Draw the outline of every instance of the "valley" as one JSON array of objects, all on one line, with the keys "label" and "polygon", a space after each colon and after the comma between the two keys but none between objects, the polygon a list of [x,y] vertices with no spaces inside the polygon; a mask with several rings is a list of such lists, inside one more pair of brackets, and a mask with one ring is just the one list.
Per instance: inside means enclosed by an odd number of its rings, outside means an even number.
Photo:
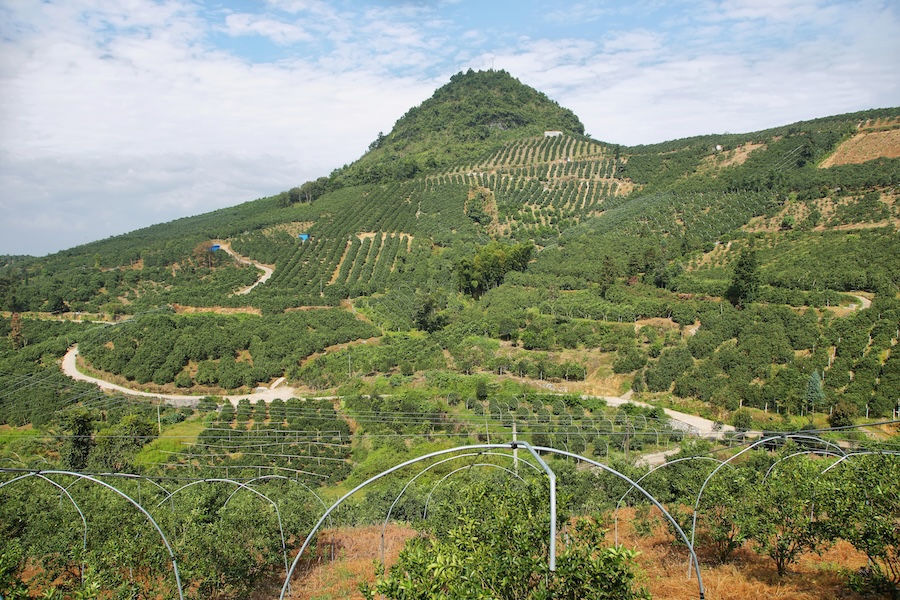
[{"label": "valley", "polygon": [[[900,222],[897,108],[874,109],[751,132],[705,135],[632,148],[592,138],[574,113],[500,70],[461,72],[381,135],[357,161],[268,197],[37,257],[0,258],[0,596],[157,598],[590,597],[600,586],[614,598],[706,597],[889,598],[900,584],[897,532],[900,528]],[[644,477],[646,489],[624,501],[623,545],[611,539],[618,502]],[[383,522],[390,529],[388,566],[373,564]],[[329,523],[302,557],[296,556],[327,506]],[[685,578],[688,556],[695,552],[709,579]],[[301,564],[297,577],[284,581],[292,560]]]}]

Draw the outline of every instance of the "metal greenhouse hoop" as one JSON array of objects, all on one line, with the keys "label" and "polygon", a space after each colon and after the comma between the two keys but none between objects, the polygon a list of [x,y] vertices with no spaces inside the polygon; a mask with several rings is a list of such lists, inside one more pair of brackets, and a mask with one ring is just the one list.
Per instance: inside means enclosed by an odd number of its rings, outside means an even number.
[{"label": "metal greenhouse hoop", "polygon": [[[172,564],[179,596],[179,600],[183,600],[183,592],[176,558],[169,542],[162,530],[150,514],[143,506],[128,495],[111,485],[95,478],[78,472],[55,470],[32,471],[30,476],[36,476],[44,474],[54,474],[71,476],[83,479],[100,485],[119,495],[130,503],[142,513],[152,524],[159,534],[168,551]],[[11,480],[0,484],[0,488],[9,483],[15,480]]]},{"label": "metal greenhouse hoop", "polygon": [[768,478],[777,465],[791,458],[804,455],[815,454],[825,456],[842,457],[838,454],[827,450],[805,450],[788,455],[781,458],[774,462],[767,470],[763,478],[763,482],[767,481]]},{"label": "metal greenhouse hoop", "polygon": [[[83,546],[82,550],[86,553],[87,549],[87,526],[86,519],[83,512],[65,487],[53,480],[39,473],[29,473],[14,478],[0,484],[0,489],[4,486],[24,479],[31,476],[35,476],[46,481],[61,491],[70,501],[78,513],[82,521],[83,527]],[[80,572],[82,583],[84,582],[84,573],[85,567],[84,558],[82,557]]]},{"label": "metal greenhouse hoop", "polygon": [[538,453],[543,452],[565,456],[591,464],[630,483],[654,504],[672,524],[678,534],[686,544],[696,571],[700,600],[704,600],[705,594],[699,562],[692,544],[685,533],[671,515],[652,495],[630,478],[606,465],[574,453],[542,446],[532,446],[525,442],[518,441],[501,444],[487,444],[466,446],[434,452],[405,462],[382,472],[359,485],[338,500],[319,521],[307,537],[295,558],[282,588],[280,600],[284,600],[290,579],[304,551],[328,515],[353,494],[361,489],[385,476],[411,464],[448,453],[479,449],[498,449],[502,448],[515,449],[520,447],[528,449],[548,475],[551,482],[551,542],[549,546],[550,558],[550,570],[555,570],[556,546],[556,510],[555,475]]},{"label": "metal greenhouse hoop", "polygon": [[[440,460],[430,465],[423,469],[406,483],[389,508],[381,530],[380,555],[382,566],[385,562],[384,557],[384,541],[387,525],[394,508],[410,485],[421,476],[433,468],[450,461],[473,456],[478,456],[484,454],[508,457],[512,459],[513,457],[509,455],[501,453],[483,452],[476,453],[472,452],[454,456]],[[523,460],[523,462],[539,471],[538,468]],[[425,511],[427,512],[428,501],[425,502]],[[462,468],[472,467],[468,465]]]},{"label": "metal greenhouse hoop", "polygon": [[701,575],[699,561],[696,555],[692,541],[689,541],[686,535],[677,522],[658,500],[634,481],[625,475],[608,466],[583,456],[553,448],[537,446],[533,450],[563,455],[586,462],[595,466],[628,482],[636,489],[643,494],[658,508],[674,527],[676,531],[682,538],[686,544],[696,571],[699,590],[699,599],[704,600],[705,596],[705,592]]},{"label": "metal greenhouse hoop", "polygon": [[[689,457],[684,457],[664,463],[655,469],[650,470],[635,481],[638,485],[643,479],[667,466],[686,461],[693,460],[710,460],[721,464],[723,461],[711,457],[703,456],[693,456]],[[618,546],[618,512],[621,505],[625,498],[635,489],[633,485],[622,496],[617,503],[614,513],[614,537],[616,545]]]},{"label": "metal greenhouse hoop", "polygon": [[894,451],[865,451],[859,452],[849,453],[843,456],[823,470],[820,474],[824,474],[833,468],[837,466],[846,460],[857,456],[870,455],[900,456],[900,452]]},{"label": "metal greenhouse hoop", "polygon": [[550,508],[549,565],[550,571],[555,570],[556,564],[556,478],[554,473],[531,445],[524,442],[511,442],[503,444],[489,444],[469,445],[437,451],[404,462],[389,469],[385,470],[360,484],[348,492],[333,504],[309,533],[293,562],[283,585],[279,600],[283,600],[289,587],[290,579],[305,550],[320,527],[327,517],[347,499],[361,489],[398,470],[415,463],[446,454],[471,450],[508,448],[513,450],[519,447],[527,448],[547,474],[550,481]]},{"label": "metal greenhouse hoop", "polygon": [[[491,466],[503,469],[519,479],[520,480],[524,480],[517,473],[501,466],[490,463],[474,463],[476,464],[467,465],[454,470],[443,477],[435,484],[426,499],[423,511],[423,519],[427,519],[427,512],[431,497],[438,486],[451,475],[461,470],[477,466]],[[522,462],[540,472],[539,468],[526,461],[519,459]],[[492,454],[504,456],[510,456],[505,454],[493,453],[484,453],[487,454]]]},{"label": "metal greenhouse hoop", "polygon": [[[287,574],[288,564],[285,539],[280,512],[276,503],[267,496],[243,483],[228,479],[223,479],[209,478],[192,482],[181,487],[172,492],[169,497],[164,499],[157,504],[157,508],[168,500],[174,502],[173,498],[175,494],[189,487],[203,483],[227,483],[239,486],[237,491],[242,488],[244,488],[269,502],[275,510],[280,532],[282,548],[286,572]],[[223,509],[228,502],[235,493],[231,494],[223,505]]]},{"label": "metal greenhouse hoop", "polygon": [[[800,439],[812,440],[836,448],[841,455],[847,454],[837,445],[817,437],[799,434],[783,434],[785,435],[772,436],[760,439],[750,445],[727,459],[720,465],[715,468],[706,479],[701,487],[695,502],[692,523],[690,545],[693,547],[695,536],[697,520],[697,515],[701,498],[706,486],[713,476],[724,466],[750,450],[758,446],[775,440]],[[690,575],[690,564],[688,568]]]}]

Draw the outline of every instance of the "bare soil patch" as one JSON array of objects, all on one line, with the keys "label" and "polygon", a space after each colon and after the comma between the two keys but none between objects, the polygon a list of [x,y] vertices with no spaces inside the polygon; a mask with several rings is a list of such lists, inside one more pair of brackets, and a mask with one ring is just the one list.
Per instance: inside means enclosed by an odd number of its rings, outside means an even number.
[{"label": "bare soil patch", "polygon": [[310,228],[315,224],[311,221],[305,221],[303,222],[292,222],[279,224],[263,229],[262,233],[266,235],[272,235],[279,232],[285,232],[294,237],[295,237],[301,233],[307,233]]},{"label": "bare soil patch", "polygon": [[[748,545],[736,551],[732,561],[724,564],[713,564],[709,557],[700,550],[701,570],[707,600],[781,599],[786,600],[862,600],[866,597],[847,589],[845,573],[867,566],[865,556],[841,541],[821,555],[809,554],[803,556],[782,579],[778,577],[772,559],[756,554]],[[361,582],[374,583],[375,562],[380,556],[380,526],[338,529],[320,532],[317,554],[304,564],[303,574],[292,582],[291,600],[336,599],[363,599],[358,587]],[[651,513],[649,518],[659,523],[650,536],[638,536],[634,530],[635,515],[633,509],[627,508],[619,512],[619,540],[624,546],[638,549],[639,584],[648,588],[655,600],[679,600],[698,597],[697,576],[687,577],[688,554],[685,547],[673,545],[673,537],[662,524],[662,517],[657,513]],[[418,533],[407,526],[390,524],[385,535],[385,558],[389,568],[406,542]],[[613,538],[610,532],[606,541],[612,545]]]},{"label": "bare soil patch", "polygon": [[649,318],[636,321],[635,324],[635,331],[639,331],[642,327],[647,326],[659,328],[676,330],[680,329],[680,325],[671,319],[665,318]]},{"label": "bare soil patch", "polygon": [[[292,592],[286,596],[291,600],[337,599],[363,599],[358,587],[363,581],[373,585],[375,581],[375,561],[380,560],[381,527],[377,526],[351,528],[339,528],[321,531],[317,536],[318,542],[315,556],[306,562],[302,575],[292,582]],[[404,525],[389,524],[385,533],[385,561],[389,567],[394,563],[407,540],[418,535],[415,530]]]},{"label": "bare soil patch", "polygon": [[176,314],[212,313],[225,315],[238,314],[252,314],[260,316],[263,315],[261,309],[250,307],[221,307],[217,306],[211,307],[181,306],[183,305],[173,304],[172,306]]},{"label": "bare soil patch", "polygon": [[703,254],[696,264],[696,267],[688,267],[687,270],[692,271],[708,265],[713,265],[726,262],[726,258],[731,246],[731,242],[730,241],[725,244],[717,243],[711,251]]},{"label": "bare soil patch", "polygon": [[725,168],[731,166],[743,164],[749,157],[752,152],[758,149],[765,148],[767,144],[761,143],[747,143],[730,150],[712,155],[704,159],[700,166],[701,170],[716,170]]},{"label": "bare soil patch", "polygon": [[823,168],[845,164],[858,164],[879,158],[900,158],[900,124],[895,123],[891,129],[884,130],[862,131],[838,146],[834,153],[823,161],[819,166]]}]

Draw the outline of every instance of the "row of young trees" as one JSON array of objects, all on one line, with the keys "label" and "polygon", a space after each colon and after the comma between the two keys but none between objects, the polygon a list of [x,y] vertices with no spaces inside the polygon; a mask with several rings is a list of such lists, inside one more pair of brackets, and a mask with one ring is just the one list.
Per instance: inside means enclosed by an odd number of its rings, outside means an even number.
[{"label": "row of young trees", "polygon": [[180,387],[189,388],[196,384],[230,389],[254,385],[282,375],[306,357],[329,346],[375,335],[376,329],[342,310],[323,309],[317,314],[301,311],[266,318],[250,315],[227,316],[211,314],[189,315],[176,315],[163,312],[138,316],[115,327],[96,330],[80,342],[79,351],[94,368],[125,377],[140,384],[150,382],[161,385],[174,383]]},{"label": "row of young trees", "polygon": [[[891,350],[897,338],[898,306],[896,301],[878,301],[873,308],[842,319],[821,318],[812,308],[798,314],[790,309],[758,306],[740,311],[711,310],[700,314],[701,326],[685,345],[665,349],[635,379],[634,389],[655,392],[673,391],[678,397],[693,397],[734,411],[741,405],[793,414],[828,411],[839,405],[857,415],[888,416],[896,405],[890,394],[897,376],[897,358]],[[640,369],[645,361],[640,350],[631,349],[622,356],[623,370]],[[815,374],[823,380],[823,392],[818,401],[810,402],[805,392],[808,380]]]},{"label": "row of young trees", "polygon": [[[575,464],[547,458],[559,481],[557,527],[569,542],[559,545],[555,573],[548,569],[549,518],[547,480],[520,465],[520,480],[498,469],[471,469],[441,485],[454,463],[435,469],[397,505],[399,489],[371,491],[367,505],[351,506],[345,516],[359,523],[381,522],[392,504],[395,518],[411,520],[427,534],[409,542],[390,572],[383,572],[366,594],[381,593],[391,598],[498,597],[645,598],[632,552],[618,546],[612,533],[624,527],[622,511],[632,514],[630,527],[643,536],[666,523],[627,482],[605,473],[575,469]],[[870,559],[871,570],[845,584],[864,591],[888,594],[900,584],[898,458],[890,454],[859,455],[840,460],[813,457],[820,450],[787,445],[777,453],[753,451],[723,469],[698,446],[689,444],[670,463],[652,472],[619,463],[614,466],[640,484],[671,512],[701,556],[714,563],[731,561],[737,549],[747,546],[772,559],[773,569],[783,577],[802,554],[821,551],[838,540],[846,540]],[[112,490],[78,477],[47,474],[48,479],[68,487],[67,501],[60,502],[59,489],[45,479],[29,476],[3,486],[0,592],[10,598],[25,597],[26,590],[44,589],[50,597],[96,597],[102,590],[130,598],[175,593],[172,561],[146,516]],[[277,574],[284,568],[285,552],[296,547],[320,510],[307,488],[285,479],[246,481],[260,496],[220,477],[188,482],[157,478],[155,486],[141,480],[107,477],[105,481],[137,501],[154,517],[175,553],[186,598],[242,597],[264,576]],[[683,541],[668,524],[672,545],[683,550]],[[485,455],[479,461],[509,466]],[[6,473],[4,484],[23,473]],[[236,469],[234,477],[256,477]],[[428,501],[427,520],[421,517]]]}]

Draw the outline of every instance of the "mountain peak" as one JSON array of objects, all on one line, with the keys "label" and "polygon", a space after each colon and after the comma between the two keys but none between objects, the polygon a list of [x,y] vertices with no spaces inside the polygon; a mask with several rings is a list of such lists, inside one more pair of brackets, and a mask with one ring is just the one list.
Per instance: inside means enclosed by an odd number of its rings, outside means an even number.
[{"label": "mountain peak", "polygon": [[411,176],[420,171],[442,168],[483,155],[498,144],[514,139],[539,135],[549,129],[577,135],[584,135],[584,126],[573,112],[560,106],[541,92],[524,84],[504,70],[470,71],[454,74],[448,83],[436,90],[432,97],[410,110],[397,121],[389,134],[380,134],[363,157],[341,173],[350,183],[362,183],[382,180],[386,177]]}]

